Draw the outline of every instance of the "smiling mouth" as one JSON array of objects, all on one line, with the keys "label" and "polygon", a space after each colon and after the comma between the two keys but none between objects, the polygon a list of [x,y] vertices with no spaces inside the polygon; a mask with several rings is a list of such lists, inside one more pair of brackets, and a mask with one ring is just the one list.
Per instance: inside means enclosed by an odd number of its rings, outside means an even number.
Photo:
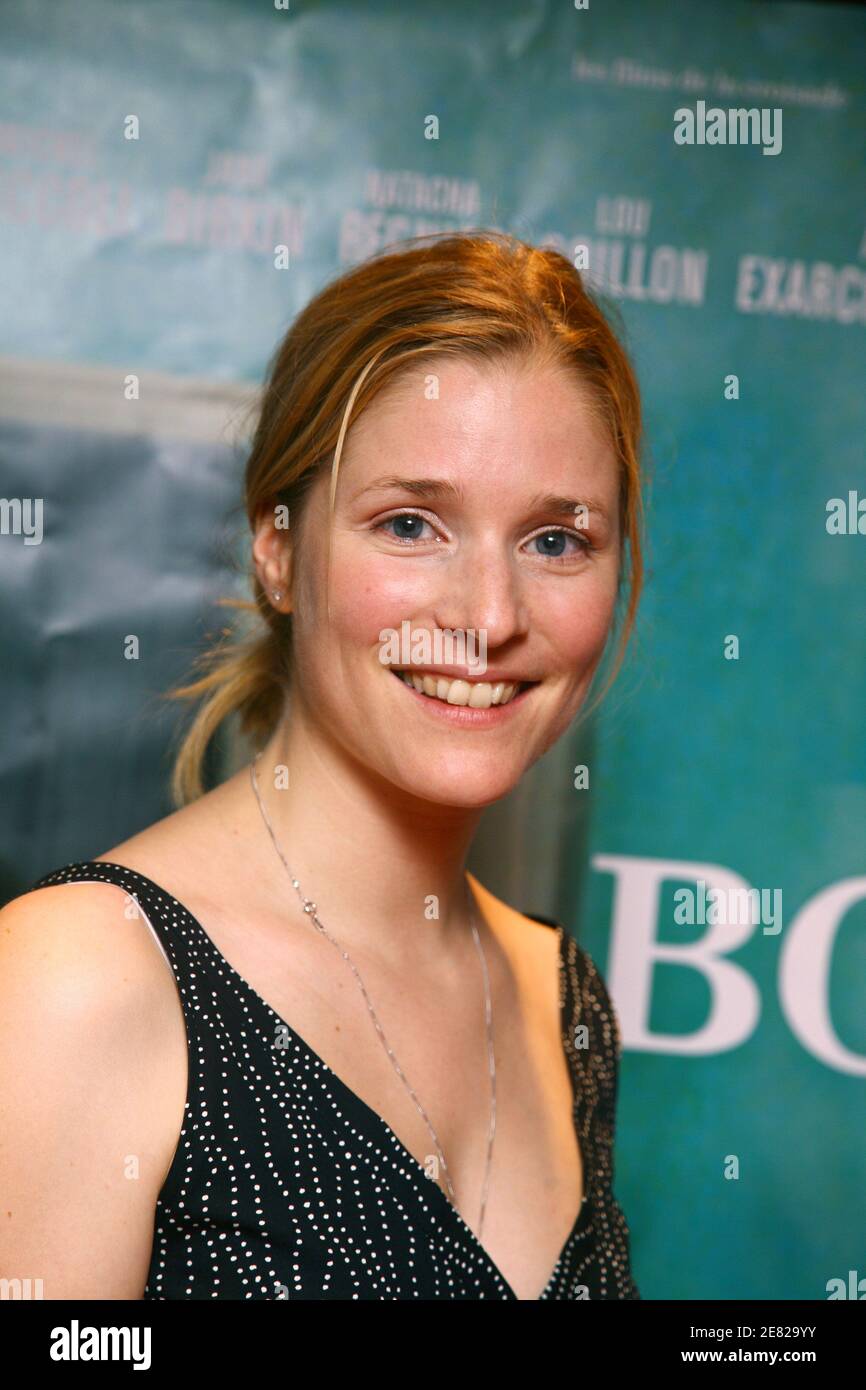
[{"label": "smiling mouth", "polygon": [[471,681],[417,673],[407,670],[392,668],[392,674],[420,694],[449,705],[480,709],[506,705],[528,689],[539,683],[535,681],[515,682],[497,682]]}]

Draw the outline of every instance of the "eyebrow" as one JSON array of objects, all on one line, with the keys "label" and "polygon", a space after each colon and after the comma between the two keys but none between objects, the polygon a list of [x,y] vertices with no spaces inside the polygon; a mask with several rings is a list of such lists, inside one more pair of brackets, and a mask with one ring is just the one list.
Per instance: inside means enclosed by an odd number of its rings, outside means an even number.
[{"label": "eyebrow", "polygon": [[[421,498],[463,501],[463,489],[450,479],[416,478],[403,478],[389,475],[376,480],[354,495],[352,501],[368,493],[397,490]],[[553,493],[540,493],[529,499],[530,509],[560,516],[573,516],[579,506],[585,506],[606,521],[608,517],[607,509],[596,499],[587,496],[580,500]]]}]

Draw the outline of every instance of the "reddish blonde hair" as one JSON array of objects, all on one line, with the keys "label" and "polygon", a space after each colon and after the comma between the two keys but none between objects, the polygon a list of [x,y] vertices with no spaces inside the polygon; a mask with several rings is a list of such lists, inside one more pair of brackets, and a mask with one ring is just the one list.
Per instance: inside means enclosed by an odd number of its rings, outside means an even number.
[{"label": "reddish blonde hair", "polygon": [[[619,314],[587,289],[571,261],[552,248],[537,248],[506,233],[485,230],[410,238],[391,252],[370,258],[326,285],[301,311],[271,358],[245,473],[245,507],[252,529],[262,508],[286,504],[296,533],[306,491],[324,467],[332,466],[331,505],[346,431],[384,388],[406,370],[438,355],[493,361],[516,359],[562,364],[585,387],[608,432],[620,468],[621,593],[627,568],[629,594],[618,652],[605,692],[618,673],[632,629],[642,586],[641,407],[638,383],[624,347],[607,320]],[[290,674],[291,616],[275,611],[251,565],[254,602],[223,598],[219,603],[257,614],[257,630],[244,641],[224,631],[225,639],[204,653],[196,664],[205,674],[166,693],[169,700],[204,700],[176,752],[171,785],[176,806],[202,795],[202,763],[211,740],[227,717],[238,714],[241,730],[259,748],[267,742],[282,717]]]}]

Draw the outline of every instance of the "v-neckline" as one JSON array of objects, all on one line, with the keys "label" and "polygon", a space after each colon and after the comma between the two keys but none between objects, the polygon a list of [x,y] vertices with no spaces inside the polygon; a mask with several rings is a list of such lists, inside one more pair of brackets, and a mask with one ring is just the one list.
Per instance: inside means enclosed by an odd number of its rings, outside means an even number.
[{"label": "v-neckline", "polygon": [[[515,1302],[520,1299],[485,1246],[441,1187],[427,1176],[423,1167],[384,1118],[333,1070],[315,1049],[265,1000],[245,977],[227,960],[201,922],[186,905],[149,877],[114,861],[93,860],[89,863],[113,867],[150,885],[182,911],[224,969],[232,978],[259,1006],[264,1008],[306,1054],[326,1073],[330,1083],[371,1122],[379,1127],[400,1155],[404,1170],[409,1172],[415,1182],[424,1182],[423,1192],[439,1202],[442,1209],[456,1224]],[[581,1142],[577,1121],[580,1096],[567,1045],[570,992],[565,955],[570,938],[561,924],[523,913],[544,925],[554,927],[558,936],[558,975],[560,998],[560,1034],[572,1089],[572,1118],[581,1161],[583,1194],[581,1204],[547,1281],[535,1301],[544,1299],[555,1279],[571,1244],[589,1209],[592,1177],[588,1170],[587,1155]]]}]

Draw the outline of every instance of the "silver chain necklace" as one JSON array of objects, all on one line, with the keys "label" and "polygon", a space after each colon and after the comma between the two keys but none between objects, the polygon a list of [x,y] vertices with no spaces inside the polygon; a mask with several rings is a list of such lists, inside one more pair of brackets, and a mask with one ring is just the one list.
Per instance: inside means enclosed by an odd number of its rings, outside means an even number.
[{"label": "silver chain necklace", "polygon": [[[319,932],[336,947],[353,972],[360,988],[379,1037],[395,1069],[427,1127],[435,1145],[451,1203],[456,1208],[454,1192],[444,1154],[430,1119],[409,1082],[386,1038],[360,975],[348,953],[326,929],[317,914],[316,904],[305,896],[298,881],[294,876],[279,846],[260,794],[256,773],[256,765],[262,755],[261,751],[250,764],[252,786],[263,818],[275,848],[301,901],[303,909]],[[477,1236],[482,1234],[488,1193],[496,1117],[496,1077],[490,984],[486,958],[474,918],[476,911],[473,901],[472,933],[481,962],[485,989],[485,1015],[491,1088],[491,1109],[486,1162]]]}]

